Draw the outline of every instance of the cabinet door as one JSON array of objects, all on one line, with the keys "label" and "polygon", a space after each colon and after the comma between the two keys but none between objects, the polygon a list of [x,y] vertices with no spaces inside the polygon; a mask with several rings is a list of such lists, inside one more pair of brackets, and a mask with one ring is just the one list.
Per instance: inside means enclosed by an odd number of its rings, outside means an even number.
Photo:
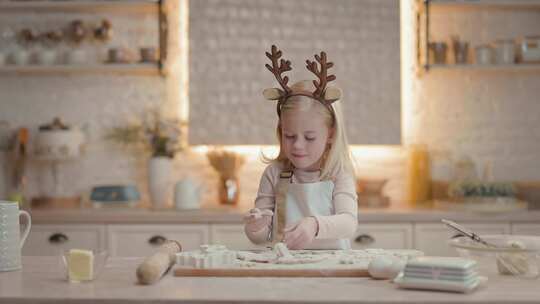
[{"label": "cabinet door", "polygon": [[[457,252],[447,244],[448,240],[458,234],[441,223],[421,223],[419,224],[415,224],[414,230],[415,242],[415,249],[422,251],[427,255],[438,256],[458,256]],[[502,223],[462,223],[462,225],[479,234],[510,234],[510,224]]]},{"label": "cabinet door", "polygon": [[264,249],[265,247],[261,245],[257,245],[252,243],[246,236],[244,230],[244,225],[232,224],[215,224],[211,225],[210,232],[212,244],[219,244],[226,245],[227,248],[235,250],[250,249]]},{"label": "cabinet door", "polygon": [[102,250],[106,248],[105,233],[105,229],[104,225],[32,225],[30,233],[23,247],[22,252],[23,255],[38,256],[45,256],[58,255],[61,250],[73,248],[80,248],[96,250]]},{"label": "cabinet door", "polygon": [[512,223],[512,234],[519,235],[533,235],[540,236],[540,224],[524,223]]},{"label": "cabinet door", "polygon": [[351,245],[353,249],[379,248],[386,249],[410,249],[412,246],[412,224],[407,223],[379,224],[365,224],[359,223],[356,235],[351,240]]},{"label": "cabinet door", "polygon": [[110,254],[113,256],[148,256],[154,253],[159,246],[166,240],[176,240],[182,245],[182,249],[185,251],[198,249],[200,245],[209,243],[208,225],[189,224],[187,225],[108,225],[107,229]]}]

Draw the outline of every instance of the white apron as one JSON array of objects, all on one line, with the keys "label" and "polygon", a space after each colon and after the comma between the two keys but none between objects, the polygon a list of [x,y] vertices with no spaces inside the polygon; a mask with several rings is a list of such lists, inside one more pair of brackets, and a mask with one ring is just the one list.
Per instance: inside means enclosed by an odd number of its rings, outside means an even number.
[{"label": "white apron", "polygon": [[[277,235],[281,237],[277,231],[280,228],[278,222],[278,217],[279,208],[285,206],[284,221],[286,227],[292,226],[300,221],[304,217],[319,215],[324,216],[335,215],[335,210],[332,201],[332,197],[334,186],[333,181],[325,181],[310,183],[291,183],[292,174],[283,173],[278,186],[278,191],[283,191],[284,203],[280,197],[279,192],[276,196],[276,208],[274,211],[273,228],[273,235]],[[316,239],[304,249],[351,249],[350,241],[347,239]],[[280,240],[273,240],[275,242]]]}]

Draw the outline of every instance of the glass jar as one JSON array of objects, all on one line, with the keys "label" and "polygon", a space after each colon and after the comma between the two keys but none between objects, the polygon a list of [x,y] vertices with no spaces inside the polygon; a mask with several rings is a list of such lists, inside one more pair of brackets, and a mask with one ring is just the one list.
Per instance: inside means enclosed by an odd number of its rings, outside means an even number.
[{"label": "glass jar", "polygon": [[475,48],[476,59],[476,63],[479,64],[483,65],[492,64],[493,58],[493,49],[491,46],[487,45],[480,45]]},{"label": "glass jar", "polygon": [[501,64],[511,64],[515,63],[515,44],[513,39],[506,39],[504,40],[498,40],[494,42],[495,50],[495,55],[496,63]]}]

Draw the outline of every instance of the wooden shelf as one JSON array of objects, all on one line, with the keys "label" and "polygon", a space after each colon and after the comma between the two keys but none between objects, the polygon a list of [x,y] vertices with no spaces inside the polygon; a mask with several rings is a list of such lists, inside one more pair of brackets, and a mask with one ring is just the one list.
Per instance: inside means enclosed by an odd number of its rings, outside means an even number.
[{"label": "wooden shelf", "polygon": [[8,1],[0,2],[0,12],[8,13],[12,11],[37,12],[47,11],[52,12],[58,11],[67,12],[84,12],[88,13],[103,12],[126,13],[158,13],[160,1],[156,0],[118,0],[114,1],[108,0],[54,0],[47,0],[35,1]]},{"label": "wooden shelf", "polygon": [[423,0],[424,3],[427,3],[434,8],[442,7],[446,8],[465,9],[485,8],[506,9],[514,8],[515,9],[540,9],[540,0]]},{"label": "wooden shelf", "polygon": [[147,75],[160,75],[159,63],[135,63],[133,64],[106,64],[84,65],[26,65],[22,66],[14,65],[8,65],[0,66],[0,74],[68,74],[91,73],[116,74]]},{"label": "wooden shelf", "polygon": [[528,63],[518,63],[514,64],[431,64],[424,67],[429,70],[536,70],[540,71],[540,64]]}]

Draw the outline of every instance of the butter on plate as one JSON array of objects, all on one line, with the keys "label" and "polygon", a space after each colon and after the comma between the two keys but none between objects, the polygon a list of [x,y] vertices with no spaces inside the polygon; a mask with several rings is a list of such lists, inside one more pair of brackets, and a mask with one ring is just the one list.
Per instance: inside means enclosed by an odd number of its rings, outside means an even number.
[{"label": "butter on plate", "polygon": [[88,281],[93,279],[94,271],[94,255],[91,250],[75,249],[70,249],[67,258],[67,262],[69,281],[74,282]]}]

